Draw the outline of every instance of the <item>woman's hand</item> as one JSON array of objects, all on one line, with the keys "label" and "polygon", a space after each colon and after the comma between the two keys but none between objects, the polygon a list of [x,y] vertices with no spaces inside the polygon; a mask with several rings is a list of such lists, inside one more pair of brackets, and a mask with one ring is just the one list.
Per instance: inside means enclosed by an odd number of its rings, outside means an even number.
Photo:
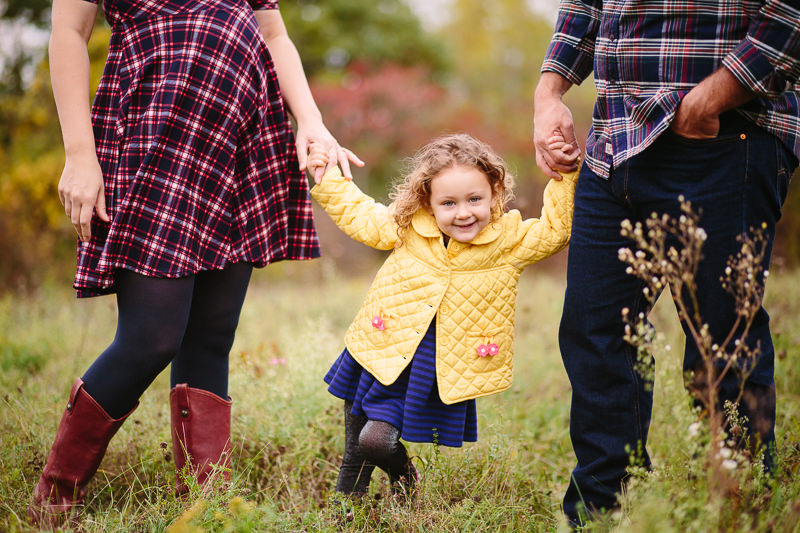
[{"label": "woman's hand", "polygon": [[105,208],[102,173],[97,160],[90,110],[89,88],[90,69],[87,43],[91,35],[98,8],[96,4],[74,0],[54,0],[51,11],[52,28],[49,45],[49,62],[52,85],[64,142],[66,161],[58,187],[59,198],[80,239],[85,242],[91,235],[90,223],[93,211],[96,207],[98,216],[105,221],[109,220]]},{"label": "woman's hand", "polygon": [[[336,160],[331,166],[331,159],[326,149],[319,143],[312,142],[309,146],[309,153],[307,159],[306,167],[309,173],[313,176],[315,183],[321,183],[322,178],[329,168],[337,164]],[[361,162],[353,152],[340,146],[337,150],[337,154],[346,161],[358,161],[362,167],[364,162]],[[345,176],[345,179],[352,180],[352,176]]]},{"label": "woman's hand", "polygon": [[106,222],[110,220],[106,211],[104,192],[103,175],[96,157],[93,153],[82,156],[68,157],[58,185],[59,198],[81,241],[87,241],[91,236],[91,218],[95,208],[99,218]]},{"label": "woman's hand", "polygon": [[[334,166],[339,165],[345,178],[352,179],[350,163],[362,168],[366,164],[351,151],[341,146],[322,124],[311,127],[305,127],[299,123],[296,143],[298,158],[301,170],[308,168],[316,183],[320,182],[324,174]],[[325,152],[327,161],[324,167],[310,167],[308,156],[314,145],[316,151]]]}]

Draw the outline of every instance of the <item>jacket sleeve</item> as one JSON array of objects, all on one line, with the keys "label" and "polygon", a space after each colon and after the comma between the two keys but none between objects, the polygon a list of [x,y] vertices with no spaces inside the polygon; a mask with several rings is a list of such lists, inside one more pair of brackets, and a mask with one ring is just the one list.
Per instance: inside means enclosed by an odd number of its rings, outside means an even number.
[{"label": "jacket sleeve", "polygon": [[311,195],[328,214],[340,229],[353,239],[376,249],[385,250],[393,249],[397,241],[397,226],[387,206],[377,202],[358,188],[353,181],[344,179],[339,168],[335,167],[324,176],[321,182],[311,189]]},{"label": "jacket sleeve", "polygon": [[554,33],[545,55],[541,70],[555,72],[577,85],[587,78],[593,69],[595,41],[600,22],[602,10],[602,0],[561,0]]},{"label": "jacket sleeve", "polygon": [[510,262],[519,268],[524,267],[553,255],[565,247],[569,242],[573,218],[574,196],[579,170],[570,173],[562,174],[562,181],[550,180],[544,191],[543,207],[540,218],[534,218],[522,220],[517,211],[507,214],[508,231],[512,234],[512,244],[509,252]]},{"label": "jacket sleeve", "polygon": [[747,35],[723,60],[723,65],[731,71],[738,81],[763,97],[774,98],[796,85],[800,76],[800,0],[765,0],[763,4],[750,24]]}]

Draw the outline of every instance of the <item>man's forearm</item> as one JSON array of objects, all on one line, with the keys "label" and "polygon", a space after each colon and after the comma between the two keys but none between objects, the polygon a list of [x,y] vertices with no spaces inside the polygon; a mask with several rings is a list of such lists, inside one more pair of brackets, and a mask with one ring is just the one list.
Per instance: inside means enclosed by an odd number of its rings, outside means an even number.
[{"label": "man's forearm", "polygon": [[558,73],[552,72],[542,72],[539,81],[535,90],[534,101],[542,97],[547,98],[557,97],[559,100],[573,84],[567,79]]},{"label": "man's forearm", "polygon": [[691,92],[696,93],[691,97],[696,100],[694,105],[702,105],[705,113],[709,115],[719,115],[729,110],[739,106],[749,101],[757,94],[740,83],[727,68],[722,67],[700,82]]}]

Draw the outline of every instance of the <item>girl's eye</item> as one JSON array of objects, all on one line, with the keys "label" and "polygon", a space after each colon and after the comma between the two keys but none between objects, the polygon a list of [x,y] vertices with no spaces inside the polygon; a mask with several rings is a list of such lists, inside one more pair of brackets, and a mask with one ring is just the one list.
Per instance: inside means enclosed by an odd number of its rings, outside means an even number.
[{"label": "girl's eye", "polygon": [[441,203],[443,204],[441,205],[448,207],[455,205],[456,204],[452,201],[445,201]]},{"label": "girl's eye", "polygon": [[474,203],[479,202],[481,199],[481,197],[475,196],[470,198],[470,201]]}]

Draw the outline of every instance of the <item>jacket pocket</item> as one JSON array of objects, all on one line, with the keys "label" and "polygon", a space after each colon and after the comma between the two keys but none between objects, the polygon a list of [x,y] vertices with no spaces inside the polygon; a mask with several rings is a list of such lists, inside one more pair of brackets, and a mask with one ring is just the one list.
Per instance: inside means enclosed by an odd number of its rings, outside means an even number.
[{"label": "jacket pocket", "polygon": [[359,327],[365,334],[366,339],[373,348],[381,348],[387,346],[398,331],[399,325],[397,318],[394,314],[388,312],[381,306],[377,304],[366,307],[366,312],[362,314],[359,320],[363,322]]},{"label": "jacket pocket", "polygon": [[476,372],[490,372],[508,365],[512,357],[512,348],[513,340],[510,334],[510,328],[506,326],[492,326],[484,329],[474,328],[466,332],[466,339],[467,357],[471,368]]}]

